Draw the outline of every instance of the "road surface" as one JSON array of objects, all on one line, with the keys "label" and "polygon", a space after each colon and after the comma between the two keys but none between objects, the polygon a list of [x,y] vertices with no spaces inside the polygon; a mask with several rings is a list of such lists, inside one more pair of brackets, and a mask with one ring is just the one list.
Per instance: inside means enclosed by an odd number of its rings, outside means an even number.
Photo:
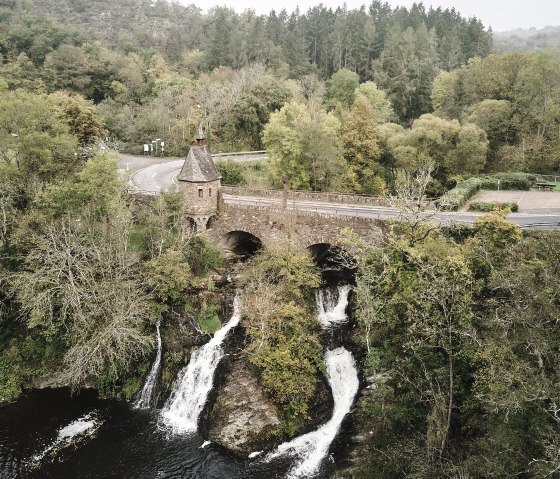
[{"label": "road surface", "polygon": [[[136,189],[149,194],[157,194],[161,191],[169,190],[175,183],[174,179],[178,174],[185,160],[181,159],[150,165],[135,172],[130,179],[131,186]],[[332,215],[358,217],[377,219],[386,219],[399,217],[399,213],[395,208],[334,204],[316,202],[290,201],[288,203],[288,209],[297,209]],[[546,210],[542,213],[536,212],[510,214],[507,219],[525,228],[560,228],[560,213],[546,214]],[[428,212],[424,215],[444,224],[458,223],[471,224],[485,213],[461,212]],[[280,206],[280,201],[274,199],[227,195],[222,195],[226,204],[268,206]]]}]

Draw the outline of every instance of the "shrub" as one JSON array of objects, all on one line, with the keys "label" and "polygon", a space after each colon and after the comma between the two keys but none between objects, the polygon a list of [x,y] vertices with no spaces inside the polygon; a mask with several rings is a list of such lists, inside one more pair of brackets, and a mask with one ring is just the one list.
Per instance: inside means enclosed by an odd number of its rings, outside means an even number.
[{"label": "shrub", "polygon": [[492,190],[521,190],[525,191],[531,189],[531,175],[524,173],[496,173],[498,174],[487,175],[476,177],[472,177],[466,180],[458,181],[455,187],[440,198],[437,203],[440,208],[451,211],[456,211],[461,207],[477,192],[481,189]]},{"label": "shrub", "polygon": [[523,173],[498,173],[492,175],[481,177],[482,181],[481,189],[494,190],[519,190],[526,191],[531,188],[530,175]]},{"label": "shrub", "polygon": [[496,211],[500,211],[508,209],[514,212],[518,212],[518,204],[511,202],[488,201],[484,202],[474,202],[469,205],[469,211],[491,212]]},{"label": "shrub", "polygon": [[224,185],[235,186],[239,186],[245,184],[244,172],[244,168],[241,163],[230,160],[222,161],[216,161],[216,167],[222,177],[222,182]]},{"label": "shrub", "polygon": [[438,206],[445,210],[454,211],[458,210],[462,206],[477,192],[481,189],[482,181],[479,177],[473,177],[466,180],[459,181],[454,189],[449,191],[439,199]]}]

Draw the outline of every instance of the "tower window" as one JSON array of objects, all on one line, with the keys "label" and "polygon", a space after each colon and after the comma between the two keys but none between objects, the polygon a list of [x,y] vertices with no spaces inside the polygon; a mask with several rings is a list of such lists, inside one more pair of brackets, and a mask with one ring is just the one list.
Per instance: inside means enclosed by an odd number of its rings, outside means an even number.
[{"label": "tower window", "polygon": [[198,190],[198,196],[199,198],[203,198],[203,190],[204,189],[200,188]]},{"label": "tower window", "polygon": [[212,197],[212,188],[209,188],[209,197]]}]

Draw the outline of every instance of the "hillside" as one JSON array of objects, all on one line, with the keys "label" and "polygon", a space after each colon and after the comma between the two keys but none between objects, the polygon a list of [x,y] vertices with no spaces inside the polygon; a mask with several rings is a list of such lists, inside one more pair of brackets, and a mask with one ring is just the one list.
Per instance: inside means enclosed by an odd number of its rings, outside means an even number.
[{"label": "hillside", "polygon": [[537,51],[552,48],[560,48],[560,26],[548,26],[541,29],[530,28],[532,29],[517,29],[505,32],[494,32],[494,48],[497,53],[503,53],[511,51]]}]

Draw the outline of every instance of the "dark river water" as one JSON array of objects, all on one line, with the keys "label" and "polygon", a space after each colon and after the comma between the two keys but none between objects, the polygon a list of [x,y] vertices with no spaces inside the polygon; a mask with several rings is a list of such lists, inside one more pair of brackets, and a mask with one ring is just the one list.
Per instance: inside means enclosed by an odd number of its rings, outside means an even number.
[{"label": "dark river water", "polygon": [[[137,411],[126,403],[98,400],[95,391],[86,391],[75,397],[70,396],[69,391],[63,389],[35,391],[13,404],[0,408],[0,479],[93,479],[120,478],[141,479],[170,478],[230,479],[239,478],[256,479],[285,478],[293,462],[289,459],[268,463],[254,459],[243,460],[229,454],[222,448],[212,443],[201,449],[205,439],[198,435],[184,436],[172,436],[158,424],[157,411]],[[93,417],[99,426],[93,434],[80,436],[78,441],[64,442],[39,460],[38,456],[56,441],[61,430],[78,419],[87,415]],[[329,476],[331,463],[327,460],[320,474],[314,477],[323,479]]]}]

